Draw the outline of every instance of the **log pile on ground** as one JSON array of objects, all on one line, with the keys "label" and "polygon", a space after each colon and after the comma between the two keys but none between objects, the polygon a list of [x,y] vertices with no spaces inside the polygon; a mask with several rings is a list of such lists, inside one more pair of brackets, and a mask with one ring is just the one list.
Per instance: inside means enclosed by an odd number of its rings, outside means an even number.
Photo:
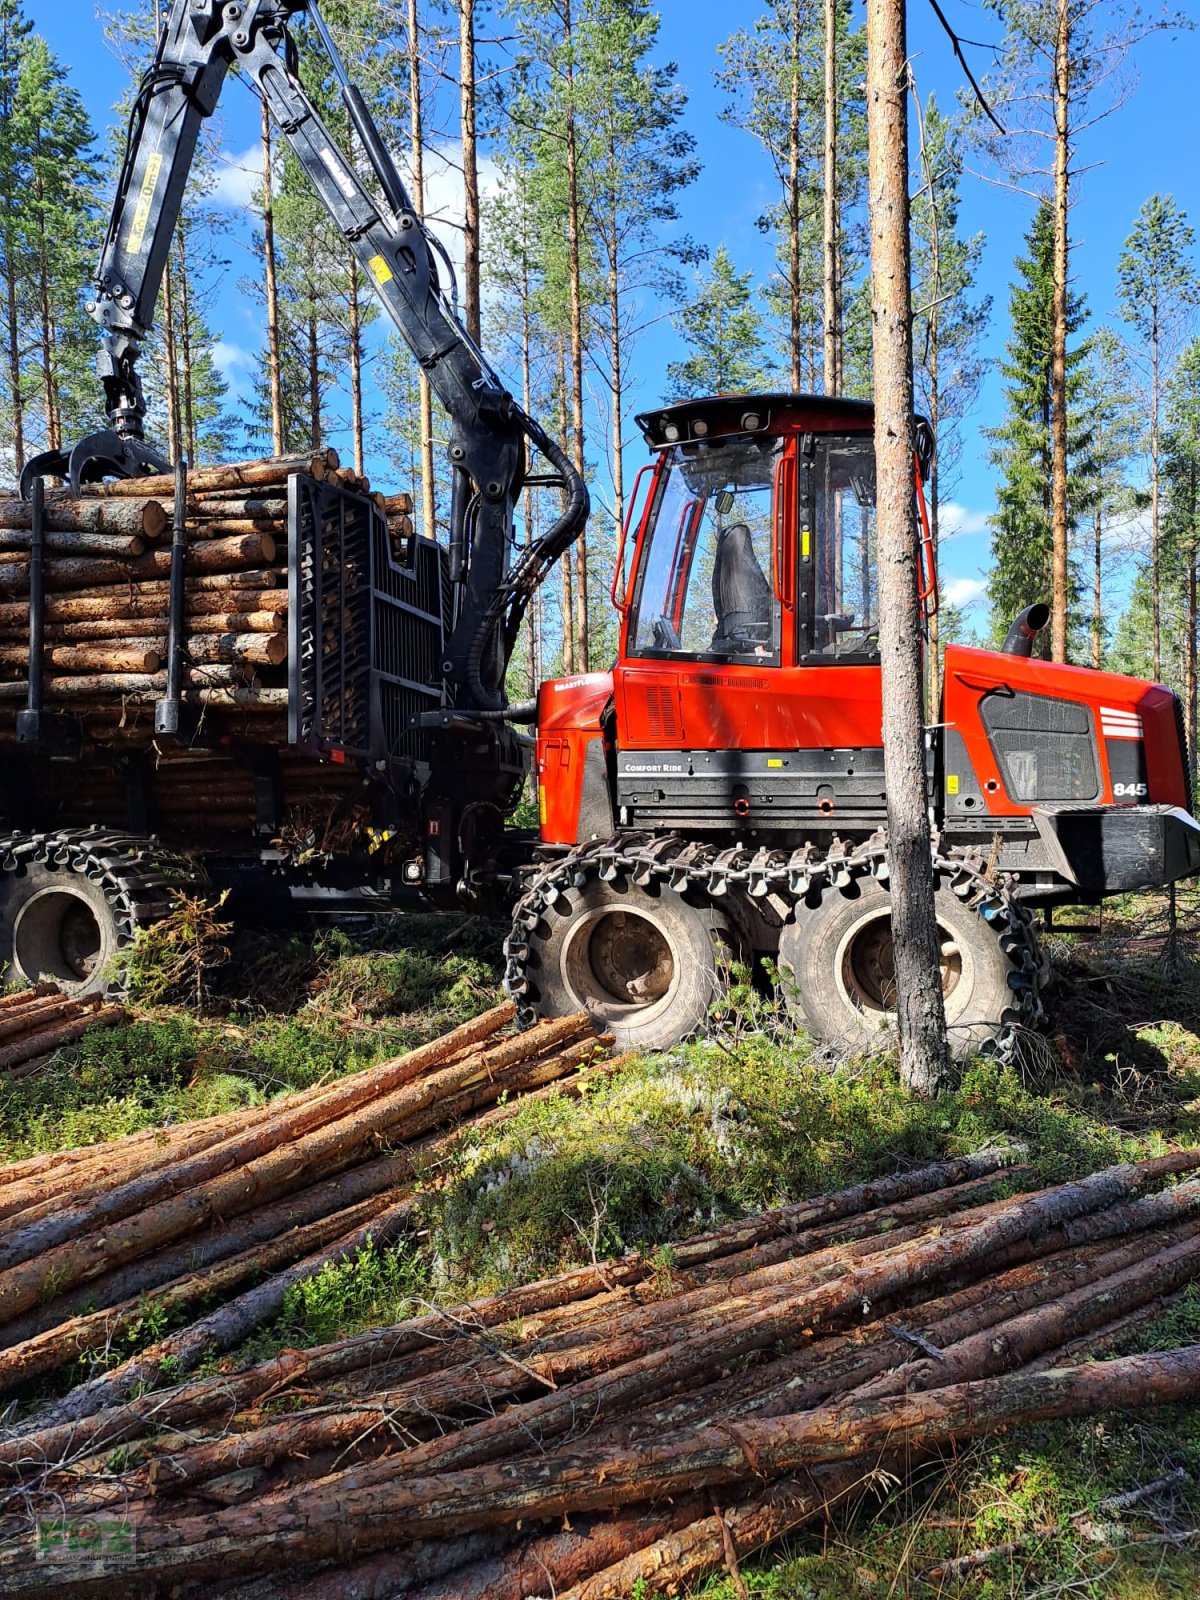
[{"label": "log pile on ground", "polygon": [[[174,478],[146,477],[86,486],[78,497],[52,488],[45,498],[44,696],[47,707],[68,710],[98,727],[122,718],[122,706],[154,703],[165,691]],[[335,450],[195,470],[188,475],[184,697],[189,703],[270,717],[279,725],[287,704],[287,482],[297,472],[367,494],[370,482],[339,466]],[[11,721],[27,692],[31,506],[12,494],[0,497],[0,725]],[[412,533],[410,497],[375,495],[397,541]]]},{"label": "log pile on ground", "polygon": [[[676,1587],[720,1570],[941,1446],[1033,1419],[1180,1400],[1200,1393],[1200,1348],[1083,1364],[1162,1310],[1200,1270],[1200,1151],[1184,1151],[1044,1189],[1032,1170],[986,1152],[817,1198],[688,1239],[666,1256],[605,1262],[308,1351],[161,1388],[168,1345],[190,1363],[200,1346],[191,1332],[39,1408],[0,1438],[0,1586],[5,1594],[225,1596],[229,1600],[267,1600],[285,1574],[291,1600],[421,1595],[426,1600],[520,1600],[533,1593],[587,1600]],[[130,1150],[103,1183],[94,1157],[82,1153],[70,1209],[38,1202],[37,1174],[17,1174],[1,1189],[0,1292],[9,1346],[0,1363],[8,1387],[66,1358],[60,1335],[91,1339],[84,1283],[119,1317],[146,1287],[131,1261],[157,1261],[178,1275],[153,1292],[186,1293],[177,1242],[220,1215],[240,1250],[196,1269],[221,1285],[253,1251],[279,1276],[262,1236],[290,1171],[298,1227],[327,1214],[305,1198],[332,1182],[322,1161],[342,1159],[342,1184],[389,1163],[386,1189],[344,1191],[357,1230],[390,1234],[405,1206],[411,1147],[352,1169],[348,1161],[407,1104],[406,1136],[432,1128],[434,1083],[444,1112],[461,1115],[510,1073],[532,1086],[551,1069],[497,1064],[516,1044],[489,1044],[495,1067],[482,1073],[479,1037],[461,1033],[430,1076],[393,1062],[369,1099],[347,1106],[356,1080],[291,1102],[286,1146],[270,1110],[230,1134],[228,1121],[175,1131],[165,1167]],[[115,1529],[102,1557],[71,1547],[72,1527]],[[538,1060],[559,1064],[584,1046],[541,1031]],[[312,1126],[326,1095],[338,1104],[337,1120]],[[40,1304],[47,1272],[64,1290]],[[338,1251],[326,1236],[307,1261]]]},{"label": "log pile on ground", "polygon": [[89,1028],[111,1026],[126,1019],[125,1008],[98,995],[77,998],[69,997],[54,983],[41,984],[0,997],[0,1074],[10,1081],[33,1075],[62,1047],[79,1039]]}]

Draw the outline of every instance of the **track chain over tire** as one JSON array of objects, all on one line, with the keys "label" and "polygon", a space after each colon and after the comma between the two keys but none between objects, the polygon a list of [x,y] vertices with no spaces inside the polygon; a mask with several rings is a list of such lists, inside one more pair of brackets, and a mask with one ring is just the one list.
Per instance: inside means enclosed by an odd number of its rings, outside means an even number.
[{"label": "track chain over tire", "polygon": [[[543,911],[568,889],[583,887],[592,876],[606,882],[626,874],[636,886],[658,881],[681,893],[692,887],[720,902],[733,888],[755,899],[778,893],[794,906],[814,887],[844,888],[858,875],[886,881],[889,875],[885,836],[879,832],[859,844],[834,840],[826,855],[809,843],[789,853],[765,848],[719,847],[670,835],[625,835],[584,845],[544,866],[529,883],[514,907],[511,931],[504,944],[506,993],[516,1003],[522,1027],[536,1021],[527,975],[531,936]],[[1005,1057],[1012,1053],[1020,1030],[1034,1028],[1044,1017],[1040,994],[1044,971],[1031,912],[1016,899],[1011,878],[989,876],[983,852],[946,848],[935,836],[933,859],[936,874],[991,927],[1009,963],[1012,1004],[998,1021],[995,1033],[977,1046],[977,1053]]]},{"label": "track chain over tire", "polygon": [[99,890],[111,916],[117,948],[128,946],[139,929],[166,917],[173,908],[177,891],[203,889],[206,879],[202,866],[148,836],[94,827],[56,830],[0,833],[0,915],[9,895],[10,874],[16,879],[35,867],[66,875],[80,874]]}]

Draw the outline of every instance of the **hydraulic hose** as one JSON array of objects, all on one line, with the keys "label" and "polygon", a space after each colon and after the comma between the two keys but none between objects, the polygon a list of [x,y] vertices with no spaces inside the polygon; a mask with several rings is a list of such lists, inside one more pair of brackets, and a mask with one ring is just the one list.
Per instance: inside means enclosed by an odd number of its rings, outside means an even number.
[{"label": "hydraulic hose", "polygon": [[472,698],[479,710],[505,713],[502,678],[495,688],[485,685],[482,678],[484,659],[499,627],[504,629],[500,655],[506,669],[528,603],[554,562],[569,548],[582,531],[590,510],[590,497],[586,483],[564,450],[528,415],[514,405],[514,412],[527,438],[564,479],[568,491],[566,503],[559,517],[543,536],[526,548],[508,573],[484,615],[466,659],[468,685]]}]

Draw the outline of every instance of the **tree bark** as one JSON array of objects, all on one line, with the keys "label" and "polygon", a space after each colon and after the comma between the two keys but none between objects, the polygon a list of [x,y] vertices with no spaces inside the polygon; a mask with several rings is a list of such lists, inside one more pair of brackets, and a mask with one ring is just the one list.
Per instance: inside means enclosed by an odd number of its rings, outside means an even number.
[{"label": "tree bark", "polygon": [[476,120],[475,0],[459,0],[460,114],[464,192],[464,315],[467,332],[476,345],[481,343],[480,299],[480,223]]},{"label": "tree bark", "polygon": [[837,20],[838,0],[824,0],[824,173],[823,252],[824,387],[826,395],[837,395],[841,388],[840,355],[840,320],[838,300],[839,259],[838,220],[838,133]]},{"label": "tree bark", "polygon": [[[571,554],[569,550],[561,559],[562,587],[562,642],[564,671],[568,676],[576,671],[576,638],[574,618],[574,587]],[[557,342],[558,366],[558,390],[559,436],[565,439],[568,431],[567,410],[566,342],[560,336]],[[566,505],[566,490],[563,494],[564,510]],[[585,666],[581,661],[580,670]]]},{"label": "tree bark", "polygon": [[175,328],[173,269],[169,256],[162,279],[163,313],[163,328],[167,408],[168,414],[168,454],[172,461],[178,461],[183,454],[178,367]]},{"label": "tree bark", "polygon": [[[414,204],[419,217],[425,218],[425,195],[423,153],[424,131],[421,72],[421,38],[417,0],[408,0],[407,31],[409,70],[410,136]],[[427,375],[422,369],[418,374],[419,450],[421,486],[421,527],[425,538],[437,538],[432,408],[432,392]]]},{"label": "tree bark", "polygon": [[311,292],[315,297],[309,309],[307,320],[307,365],[310,447],[315,454],[320,448],[322,428],[320,380],[320,355],[318,339],[318,321],[314,288]]},{"label": "tree bark", "polygon": [[1055,662],[1067,661],[1069,592],[1068,453],[1068,405],[1066,360],[1069,252],[1069,140],[1071,27],[1070,0],[1057,0],[1057,16],[1054,79],[1054,111],[1055,133],[1052,344],[1051,361],[1052,470],[1051,512],[1052,556],[1051,654]]},{"label": "tree bark", "polygon": [[931,862],[931,839],[925,786],[920,608],[918,598],[918,532],[913,490],[913,403],[908,175],[906,21],[904,0],[868,0],[867,19],[870,218],[874,342],[880,640],[893,934],[902,1079],[918,1094],[936,1094],[949,1072]]},{"label": "tree bark", "polygon": [[1151,585],[1153,648],[1153,674],[1156,681],[1162,678],[1162,665],[1160,549],[1160,473],[1159,468],[1160,446],[1160,307],[1157,283],[1153,289],[1151,340],[1150,489],[1151,535]]},{"label": "tree bark", "polygon": [[800,234],[800,113],[801,79],[800,57],[801,13],[800,0],[792,0],[791,14],[792,32],[791,39],[787,205],[788,209],[789,337],[790,377],[792,392],[798,392],[802,388],[800,350],[801,345]]},{"label": "tree bark", "polygon": [[189,463],[194,465],[198,459],[198,452],[195,415],[191,336],[189,275],[186,251],[186,229],[181,227],[176,235],[179,266],[180,329],[179,348],[181,363],[182,413],[182,434]]},{"label": "tree bark", "polygon": [[364,422],[361,319],[358,288],[358,262],[352,250],[348,257],[348,323],[352,410],[351,420],[353,441],[354,471],[361,476],[364,472]]},{"label": "tree bark", "polygon": [[[570,313],[570,359],[572,427],[574,465],[582,478],[586,474],[583,393],[584,342],[581,249],[581,212],[577,110],[575,100],[576,75],[571,0],[563,0],[566,96],[565,154],[567,190],[567,234]],[[574,602],[575,656],[579,671],[589,670],[589,606],[586,532],[581,532],[576,540],[573,555],[575,567]],[[564,561],[573,559],[569,552]]]},{"label": "tree bark", "polygon": [[263,243],[268,344],[268,384],[271,419],[272,448],[275,455],[282,455],[285,447],[283,420],[282,375],[279,306],[274,221],[272,138],[269,110],[264,100],[261,112],[261,138],[263,169]]},{"label": "tree bark", "polygon": [[15,475],[19,476],[25,466],[25,420],[21,370],[23,354],[20,333],[20,318],[17,293],[19,273],[15,235],[17,226],[15,219],[9,218],[6,229],[7,257],[5,265],[6,293],[7,355],[12,413],[14,464]]}]

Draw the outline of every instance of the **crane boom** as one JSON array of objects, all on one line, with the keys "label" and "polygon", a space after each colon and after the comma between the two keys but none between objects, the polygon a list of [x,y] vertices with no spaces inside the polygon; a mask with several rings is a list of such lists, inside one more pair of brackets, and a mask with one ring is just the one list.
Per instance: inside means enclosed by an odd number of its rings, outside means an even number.
[{"label": "crane boom", "polygon": [[[587,486],[566,453],[517,404],[467,333],[443,292],[434,253],[438,247],[421,220],[360,94],[350,82],[314,0],[173,0],[154,58],[136,96],[125,155],[96,275],[96,296],[88,308],[104,334],[98,364],[110,426],[65,452],[49,452],[31,461],[21,481],[24,493],[39,474],[66,475],[76,490],[83,481],[164,471],[169,465],[144,439],[146,404],[136,363],[149,332],[202,123],[216,108],[227,74],[234,65],[259,95],[449,416],[452,481],[448,565],[456,603],[442,671],[459,709],[494,713],[504,708],[503,676],[527,602],[553,563],[581,531],[588,513]],[[289,19],[309,13],[339,77],[348,114],[369,160],[381,195],[374,196],[336,141],[300,79]],[[546,458],[565,493],[562,514],[512,562],[514,508],[525,477],[527,442]]]}]

